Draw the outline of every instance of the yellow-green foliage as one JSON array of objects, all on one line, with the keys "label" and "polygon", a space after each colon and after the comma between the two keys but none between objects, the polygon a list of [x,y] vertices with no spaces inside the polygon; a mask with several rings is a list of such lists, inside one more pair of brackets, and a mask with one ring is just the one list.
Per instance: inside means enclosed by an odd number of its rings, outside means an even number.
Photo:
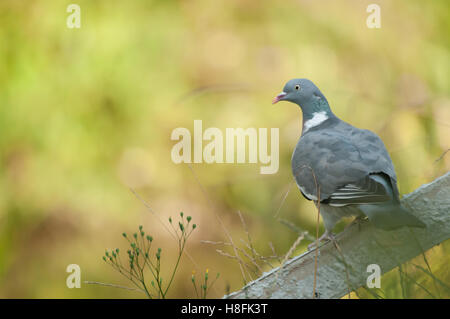
[{"label": "yellow-green foliage", "polygon": [[[282,103],[272,106],[271,99],[291,77],[308,77],[320,87],[338,116],[356,126],[371,129],[383,138],[396,166],[401,194],[407,193],[449,170],[450,152],[435,162],[450,146],[450,69],[448,1],[377,1],[381,8],[381,29],[369,29],[366,25],[368,0],[323,1],[227,0],[158,1],[80,0],[75,2],[81,6],[81,29],[66,28],[67,6],[75,1],[36,0],[32,1],[2,0],[0,4],[0,297],[40,298],[59,297],[146,297],[138,293],[120,289],[82,284],[82,289],[68,289],[65,284],[67,264],[80,264],[82,279],[127,285],[125,281],[100,260],[104,250],[121,246],[120,233],[132,233],[140,223],[155,237],[164,253],[168,273],[177,257],[174,240],[160,222],[181,211],[193,217],[198,225],[190,240],[168,297],[196,297],[191,280],[193,270],[200,274],[207,268],[221,276],[208,296],[221,297],[227,289],[238,290],[244,281],[238,263],[217,253],[214,246],[202,244],[201,240],[228,241],[217,215],[237,244],[246,236],[236,210],[244,215],[255,250],[271,256],[270,241],[279,254],[285,254],[298,236],[274,217],[291,180],[290,157],[300,133],[301,111],[292,104]],[[206,197],[188,165],[175,165],[170,158],[172,129],[180,127],[192,128],[194,119],[202,119],[205,127],[280,127],[280,170],[274,175],[259,175],[259,164],[193,164],[192,168],[206,192]],[[315,210],[293,186],[277,216],[315,234]],[[434,274],[443,282],[450,283],[448,249],[436,248],[427,257]],[[398,274],[385,276],[389,297],[402,297]],[[410,264],[408,269],[435,294],[433,281]],[[428,297],[421,289],[410,288],[407,297]],[[149,204],[153,213],[128,189],[133,188]],[[309,243],[305,240],[297,247],[300,252]]]}]

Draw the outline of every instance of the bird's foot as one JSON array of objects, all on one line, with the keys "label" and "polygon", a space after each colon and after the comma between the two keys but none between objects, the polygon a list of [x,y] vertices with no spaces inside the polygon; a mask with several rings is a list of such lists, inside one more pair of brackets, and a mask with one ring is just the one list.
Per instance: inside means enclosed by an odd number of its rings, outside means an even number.
[{"label": "bird's foot", "polygon": [[361,225],[365,219],[365,216],[357,216],[353,221],[344,228],[343,232],[345,231],[353,225],[357,224],[359,232],[361,228]]},{"label": "bird's foot", "polygon": [[311,250],[319,246],[319,244],[323,241],[330,241],[334,242],[336,241],[334,236],[332,232],[327,230],[325,230],[324,234],[321,236],[320,236],[318,240],[308,245],[308,250]]}]

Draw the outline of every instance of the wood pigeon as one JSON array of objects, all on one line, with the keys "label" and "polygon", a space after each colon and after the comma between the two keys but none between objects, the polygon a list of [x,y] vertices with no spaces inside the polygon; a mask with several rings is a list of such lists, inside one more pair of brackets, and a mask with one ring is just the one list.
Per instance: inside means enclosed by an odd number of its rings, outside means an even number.
[{"label": "wood pigeon", "polygon": [[367,217],[378,229],[391,230],[404,226],[419,227],[424,228],[425,224],[415,217],[404,207],[400,204],[395,171],[389,155],[381,139],[371,131],[357,128],[341,120],[331,111],[328,101],[318,88],[309,79],[291,79],[285,86],[282,92],[273,99],[272,104],[282,101],[288,101],[299,105],[303,114],[303,123],[302,134],[296,146],[292,156],[292,171],[297,184],[304,197],[309,200],[313,200],[317,207],[320,200],[320,210],[326,231],[319,240],[333,240],[332,229],[341,218],[346,216]]}]

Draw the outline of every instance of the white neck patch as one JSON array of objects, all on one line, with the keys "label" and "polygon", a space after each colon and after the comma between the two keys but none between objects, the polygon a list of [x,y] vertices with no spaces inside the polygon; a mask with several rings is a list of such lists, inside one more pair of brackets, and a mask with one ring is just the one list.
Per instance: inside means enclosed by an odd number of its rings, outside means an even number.
[{"label": "white neck patch", "polygon": [[304,132],[308,131],[311,128],[321,124],[322,123],[329,118],[327,116],[325,111],[320,111],[322,112],[317,112],[313,113],[313,117],[305,122],[304,125]]}]

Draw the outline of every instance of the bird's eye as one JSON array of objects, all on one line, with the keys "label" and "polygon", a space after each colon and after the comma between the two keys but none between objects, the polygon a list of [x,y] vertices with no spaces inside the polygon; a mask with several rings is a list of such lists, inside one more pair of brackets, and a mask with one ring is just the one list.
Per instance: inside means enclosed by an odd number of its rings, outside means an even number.
[{"label": "bird's eye", "polygon": [[300,89],[300,85],[296,84],[298,85],[295,85],[295,90],[299,90]]}]

